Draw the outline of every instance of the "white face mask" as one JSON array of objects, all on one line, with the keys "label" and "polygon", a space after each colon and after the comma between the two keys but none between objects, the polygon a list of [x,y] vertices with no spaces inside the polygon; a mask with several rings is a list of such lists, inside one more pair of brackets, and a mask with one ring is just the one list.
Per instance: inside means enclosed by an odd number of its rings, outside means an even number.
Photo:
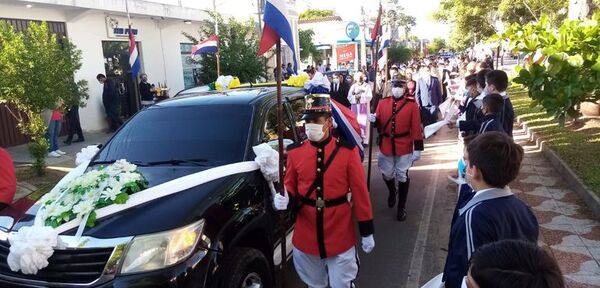
[{"label": "white face mask", "polygon": [[393,97],[397,99],[402,97],[404,94],[404,88],[399,87],[395,87],[393,88],[392,89],[392,93]]},{"label": "white face mask", "polygon": [[463,277],[461,285],[461,288],[468,288],[467,283],[467,276],[466,276],[464,277]]},{"label": "white face mask", "polygon": [[333,78],[332,81],[334,84],[338,84],[340,82],[339,79],[340,78]]},{"label": "white face mask", "polygon": [[323,137],[325,133],[324,134],[323,127],[325,125],[321,124],[306,123],[305,126],[305,132],[309,140],[315,142],[320,141]]},{"label": "white face mask", "polygon": [[466,171],[465,174],[465,181],[470,187],[474,189],[474,187],[472,183],[472,179],[473,175],[468,173],[468,171]]}]

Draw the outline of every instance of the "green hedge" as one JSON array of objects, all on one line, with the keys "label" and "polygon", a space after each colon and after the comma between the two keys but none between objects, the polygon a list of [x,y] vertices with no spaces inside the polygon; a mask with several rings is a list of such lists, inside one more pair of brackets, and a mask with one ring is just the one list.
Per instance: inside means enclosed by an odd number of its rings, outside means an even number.
[{"label": "green hedge", "polygon": [[534,132],[539,132],[548,145],[555,151],[584,182],[587,186],[600,196],[600,120],[589,120],[582,128],[576,129],[576,127],[559,127],[557,120],[546,114],[540,107],[532,108],[531,105],[532,101],[528,96],[526,89],[515,87],[508,90],[509,94],[515,110],[515,114],[521,118]]}]

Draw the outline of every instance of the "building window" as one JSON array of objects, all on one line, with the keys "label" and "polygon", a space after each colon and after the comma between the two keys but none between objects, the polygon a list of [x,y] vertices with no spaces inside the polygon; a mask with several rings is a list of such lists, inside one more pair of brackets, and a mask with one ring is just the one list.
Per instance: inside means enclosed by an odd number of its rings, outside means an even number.
[{"label": "building window", "polygon": [[193,61],[191,57],[191,52],[193,44],[189,43],[181,43],[180,46],[183,70],[184,84],[185,89],[186,89],[202,85],[200,78],[200,72],[201,65]]}]

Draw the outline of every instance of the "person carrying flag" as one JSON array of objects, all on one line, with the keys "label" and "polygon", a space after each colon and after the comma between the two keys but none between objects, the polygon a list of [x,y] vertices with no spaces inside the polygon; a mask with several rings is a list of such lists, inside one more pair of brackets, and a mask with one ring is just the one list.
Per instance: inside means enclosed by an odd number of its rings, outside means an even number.
[{"label": "person carrying flag", "polygon": [[389,192],[388,201],[388,207],[393,208],[396,204],[396,194],[398,194],[397,221],[406,221],[406,212],[405,207],[409,190],[410,180],[407,173],[413,162],[420,159],[421,152],[424,148],[419,108],[414,99],[406,97],[404,81],[392,81],[391,97],[385,97],[379,103],[374,114],[369,114],[369,121],[375,124],[379,132],[378,143],[380,150],[378,157],[378,165]]},{"label": "person carrying flag", "polygon": [[285,197],[278,193],[274,198],[274,205],[277,210],[291,209],[296,212],[295,230],[292,241],[293,245],[293,261],[297,272],[302,281],[309,287],[324,288],[329,286],[333,288],[352,287],[358,272],[358,262],[353,215],[354,210],[362,239],[362,250],[369,254],[375,246],[373,235],[374,231],[372,207],[366,183],[365,172],[356,146],[332,136],[330,132],[333,124],[330,96],[326,94],[310,94],[305,97],[305,107],[303,118],[306,122],[307,141],[289,145],[285,178]]}]

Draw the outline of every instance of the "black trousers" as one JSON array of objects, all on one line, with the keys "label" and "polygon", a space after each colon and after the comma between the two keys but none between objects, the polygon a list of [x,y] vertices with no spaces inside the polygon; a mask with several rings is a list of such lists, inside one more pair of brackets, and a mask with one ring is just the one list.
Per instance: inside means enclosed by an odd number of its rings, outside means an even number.
[{"label": "black trousers", "polygon": [[119,115],[118,109],[118,105],[105,105],[105,111],[107,115],[107,118],[110,129],[114,133],[123,123]]},{"label": "black trousers", "polygon": [[67,142],[71,142],[75,133],[76,135],[77,133],[78,139],[84,139],[80,122],[79,112],[78,114],[79,107],[77,106],[72,106],[68,113],[66,114],[68,123],[68,133]]}]

